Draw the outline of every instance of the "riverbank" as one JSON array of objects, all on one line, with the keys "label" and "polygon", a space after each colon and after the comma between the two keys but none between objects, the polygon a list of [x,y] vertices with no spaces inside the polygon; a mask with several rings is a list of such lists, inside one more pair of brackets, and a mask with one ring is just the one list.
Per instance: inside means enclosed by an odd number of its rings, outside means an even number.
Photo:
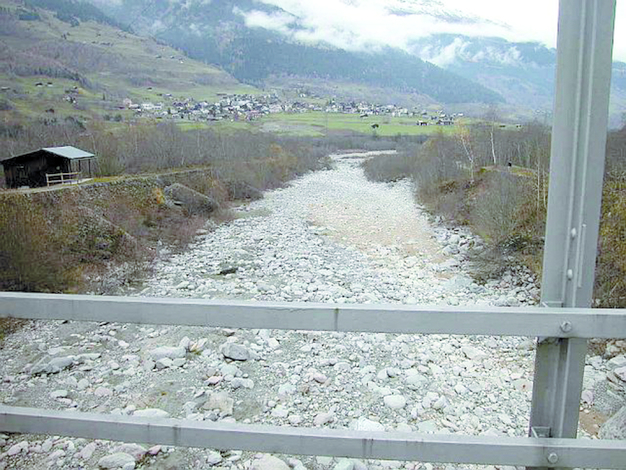
[{"label": "riverbank", "polygon": [[[0,402],[17,406],[32,406],[128,415],[165,416],[201,421],[234,422],[317,428],[503,436],[526,436],[533,371],[534,341],[528,338],[334,333],[309,331],[245,330],[147,325],[29,322],[28,327],[8,337],[0,354],[4,383],[0,391]],[[510,272],[491,283],[479,284],[470,276],[467,254],[481,247],[480,241],[463,230],[434,225],[414,202],[412,186],[405,181],[396,185],[367,181],[359,164],[365,156],[336,155],[331,169],[308,174],[256,201],[234,207],[234,219],[196,237],[186,251],[157,259],[153,276],[140,286],[130,286],[125,294],[140,296],[344,303],[471,305],[526,305],[534,302],[532,279]],[[120,452],[136,468],[164,468],[249,470],[263,461],[251,452],[138,445],[122,447],[110,442],[46,436],[2,436],[0,462],[7,469],[93,467]],[[338,460],[327,457],[279,456],[271,468],[304,470],[385,469],[425,470],[478,467],[422,464],[417,462]],[[598,391],[610,387],[607,377],[620,367],[620,355],[613,361],[590,356],[585,372],[585,397],[607,408],[619,406],[620,401]],[[596,435],[598,421],[586,420],[580,430],[583,436]],[[598,413],[588,400],[581,405],[588,412]]]}]

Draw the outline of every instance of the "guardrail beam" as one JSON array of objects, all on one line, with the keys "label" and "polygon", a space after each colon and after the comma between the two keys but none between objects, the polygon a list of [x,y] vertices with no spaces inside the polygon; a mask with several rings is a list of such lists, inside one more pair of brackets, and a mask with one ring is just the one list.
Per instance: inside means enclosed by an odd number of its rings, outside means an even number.
[{"label": "guardrail beam", "polygon": [[618,441],[451,435],[386,432],[365,432],[331,429],[319,429],[188,421],[172,419],[145,418],[64,411],[55,411],[32,408],[9,407],[0,405],[0,431],[22,433],[45,434],[178,446],[305,455],[319,455],[368,459],[384,459],[426,462],[540,466],[555,459],[566,466],[590,468],[623,469],[626,458],[626,443]]},{"label": "guardrail beam", "polygon": [[0,318],[85,321],[105,321],[127,323],[238,328],[259,328],[291,330],[329,331],[413,334],[441,334],[579,338],[603,338],[626,337],[626,315],[614,309],[548,309],[537,307],[456,307],[435,306],[292,303],[166,298],[98,296],[56,294],[33,294],[9,292],[0,292]]}]

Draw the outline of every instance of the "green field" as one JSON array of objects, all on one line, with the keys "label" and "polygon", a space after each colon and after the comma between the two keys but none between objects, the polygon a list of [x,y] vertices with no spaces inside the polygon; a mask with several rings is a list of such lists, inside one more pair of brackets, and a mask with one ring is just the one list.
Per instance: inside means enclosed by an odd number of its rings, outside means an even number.
[{"label": "green field", "polygon": [[[450,134],[455,132],[455,126],[438,126],[434,125],[422,126],[417,125],[418,118],[383,116],[370,116],[363,118],[356,114],[350,114],[315,112],[293,114],[285,113],[272,114],[257,122],[263,130],[282,132],[288,133],[314,135],[324,135],[330,131],[349,131],[366,134],[376,134],[380,136],[413,135],[431,135],[439,131]],[[377,129],[371,127],[378,123]]]}]

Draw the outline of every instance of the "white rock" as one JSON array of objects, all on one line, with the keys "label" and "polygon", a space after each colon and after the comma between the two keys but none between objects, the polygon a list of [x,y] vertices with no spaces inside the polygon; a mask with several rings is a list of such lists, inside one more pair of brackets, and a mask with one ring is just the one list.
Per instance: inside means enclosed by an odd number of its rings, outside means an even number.
[{"label": "white rock", "polygon": [[85,460],[90,460],[92,456],[97,447],[97,445],[95,442],[91,442],[84,447],[83,448],[78,454],[79,458]]},{"label": "white rock", "polygon": [[255,460],[252,463],[250,470],[290,470],[289,466],[282,460],[270,455],[264,455],[261,459]]},{"label": "white rock", "polygon": [[218,409],[224,413],[232,416],[233,410],[234,400],[228,396],[225,392],[219,392],[217,393],[211,393],[208,399],[203,406],[204,409],[211,410]]},{"label": "white rock", "polygon": [[250,356],[248,349],[244,346],[239,344],[229,342],[222,345],[220,350],[225,357],[234,360],[240,361],[244,361],[249,360]]},{"label": "white rock", "polygon": [[621,368],[617,368],[613,371],[616,376],[623,381],[626,381],[626,367],[619,367]]},{"label": "white rock", "polygon": [[325,456],[317,456],[316,459],[317,463],[325,467],[330,465],[333,461],[333,457]]},{"label": "white rock", "polygon": [[254,385],[254,383],[251,379],[235,378],[231,381],[231,385],[233,389],[244,388],[249,389],[253,389]]},{"label": "white rock", "polygon": [[216,385],[223,381],[223,377],[219,376],[212,376],[207,379],[207,384],[210,385]]},{"label": "white rock", "polygon": [[[186,364],[186,359],[184,358],[175,358],[177,359],[173,359],[171,363],[171,367],[181,367]],[[157,364],[158,366],[158,363]]]},{"label": "white rock", "polygon": [[370,420],[364,417],[360,417],[356,420],[354,420],[349,424],[349,429],[359,431],[367,431],[384,432],[385,430],[384,426],[380,423],[375,421]]},{"label": "white rock", "polygon": [[135,462],[138,462],[146,455],[147,451],[143,446],[137,444],[131,443],[127,443],[114,447],[111,452],[118,453],[125,453],[130,455],[134,458]]},{"label": "white rock", "polygon": [[119,452],[106,456],[102,458],[98,461],[98,466],[105,469],[117,469],[124,466],[128,464],[132,464],[134,469],[135,460],[132,455],[123,452]]},{"label": "white rock", "polygon": [[398,409],[403,408],[406,404],[406,400],[404,396],[400,395],[389,395],[384,397],[384,402],[387,407],[394,409]]},{"label": "white rock", "polygon": [[532,389],[532,382],[526,379],[520,378],[522,379],[515,380],[513,383],[514,388],[519,391],[531,391]]},{"label": "white rock", "polygon": [[159,409],[151,408],[146,409],[133,411],[133,415],[138,417],[157,418],[166,418],[170,416],[166,411]]},{"label": "white rock", "polygon": [[28,449],[29,444],[28,441],[21,441],[21,442],[10,447],[8,451],[7,450],[7,455],[11,456],[15,456],[21,452],[26,452]]},{"label": "white rock", "polygon": [[273,417],[282,418],[286,418],[289,414],[289,410],[284,407],[286,406],[282,405],[278,405],[272,410],[271,414]]},{"label": "white rock", "polygon": [[428,433],[433,433],[437,432],[438,428],[436,423],[434,421],[430,420],[428,421],[420,422],[418,425],[419,432]]},{"label": "white rock", "polygon": [[48,438],[42,445],[42,449],[44,452],[48,452],[52,449],[53,443],[53,442],[51,438]]},{"label": "white rock", "polygon": [[234,364],[224,364],[220,367],[220,371],[223,376],[228,376],[230,375],[234,377],[242,374],[239,368]]},{"label": "white rock", "polygon": [[66,390],[57,390],[50,393],[50,397],[54,399],[63,398],[64,398],[68,396],[68,391]]},{"label": "white rock", "polygon": [[163,346],[154,349],[149,352],[150,357],[153,361],[157,362],[161,359],[166,358],[172,359],[179,358],[183,358],[186,356],[186,352],[185,348],[179,347],[171,347]]},{"label": "white rock", "polygon": [[167,357],[165,357],[156,361],[156,367],[161,370],[164,369],[169,368],[173,366],[173,360]]},{"label": "white rock", "polygon": [[147,453],[152,456],[158,455],[161,451],[162,447],[161,445],[155,445],[148,449]]},{"label": "white rock", "polygon": [[432,408],[436,410],[440,410],[444,408],[447,404],[447,402],[446,398],[442,395],[432,404]]},{"label": "white rock", "polygon": [[179,343],[179,347],[185,349],[185,350],[189,350],[191,342],[190,338],[186,337],[183,337]]},{"label": "white rock", "polygon": [[460,349],[466,357],[471,360],[479,360],[483,359],[487,357],[487,354],[482,351],[479,349],[472,346],[464,346]]},{"label": "white rock", "polygon": [[325,383],[328,379],[324,374],[319,373],[315,373],[312,378],[313,378],[313,380],[321,384]]},{"label": "white rock", "polygon": [[321,412],[323,413],[318,413],[315,417],[313,422],[315,426],[321,426],[328,423],[332,422],[334,419],[334,413],[332,412]]},{"label": "white rock", "polygon": [[208,456],[207,457],[207,463],[211,466],[216,465],[222,462],[222,457],[220,453],[214,451],[210,451]]},{"label": "white rock", "polygon": [[113,392],[108,388],[104,387],[99,387],[95,390],[94,394],[99,397],[105,397],[112,396]]},{"label": "white rock", "polygon": [[460,395],[465,395],[463,394],[467,393],[467,388],[463,385],[461,383],[457,383],[454,387],[455,392]]},{"label": "white rock", "polygon": [[278,389],[278,394],[281,395],[290,395],[296,393],[296,386],[290,383],[286,383],[281,385],[280,385]]},{"label": "white rock", "polygon": [[77,384],[77,389],[81,391],[86,389],[88,388],[90,384],[88,380],[84,378],[82,379],[80,379]]},{"label": "white rock", "polygon": [[293,425],[297,425],[301,423],[303,420],[302,416],[295,414],[290,414],[288,417],[288,421]]},{"label": "white rock", "polygon": [[46,459],[47,460],[51,462],[61,458],[65,456],[66,452],[61,449],[57,449],[49,455]]}]

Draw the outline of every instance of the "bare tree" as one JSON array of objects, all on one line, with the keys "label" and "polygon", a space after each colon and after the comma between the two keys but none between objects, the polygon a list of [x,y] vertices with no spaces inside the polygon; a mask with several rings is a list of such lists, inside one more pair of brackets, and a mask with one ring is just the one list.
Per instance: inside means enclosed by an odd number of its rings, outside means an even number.
[{"label": "bare tree", "polygon": [[466,157],[469,163],[470,179],[473,184],[474,178],[475,156],[472,146],[471,134],[469,130],[466,125],[462,124],[458,124],[457,129],[456,135],[463,148]]},{"label": "bare tree", "polygon": [[498,161],[496,153],[494,136],[496,123],[499,121],[499,115],[497,105],[490,105],[490,106],[484,116],[485,121],[489,124],[489,131],[491,147],[491,154],[494,167],[498,165]]}]

